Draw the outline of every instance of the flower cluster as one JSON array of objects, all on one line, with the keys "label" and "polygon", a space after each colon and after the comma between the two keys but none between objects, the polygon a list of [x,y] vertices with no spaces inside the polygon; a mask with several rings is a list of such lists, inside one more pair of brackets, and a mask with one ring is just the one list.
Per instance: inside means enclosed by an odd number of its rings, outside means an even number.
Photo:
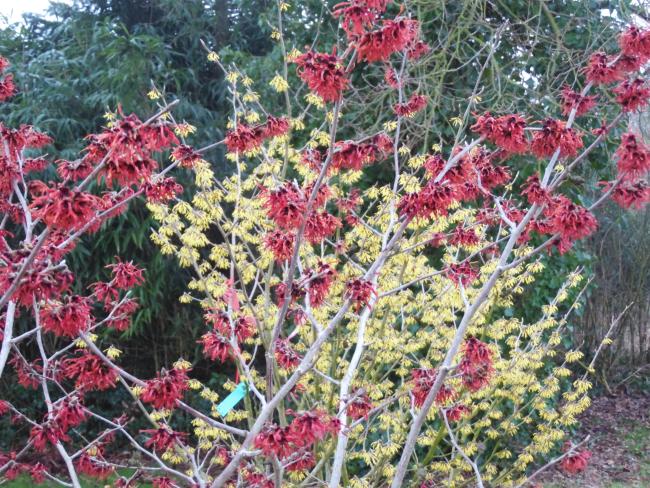
[{"label": "flower cluster", "polygon": [[313,456],[304,457],[314,443],[321,441],[329,434],[337,434],[340,427],[337,420],[328,416],[324,412],[317,410],[316,411],[294,412],[288,411],[294,417],[291,423],[285,427],[281,427],[276,424],[267,424],[255,439],[255,447],[262,450],[265,456],[276,456],[286,465],[290,471],[301,471],[311,468],[315,463]]},{"label": "flower cluster", "polygon": [[577,474],[585,470],[591,457],[591,451],[584,449],[571,452],[570,453],[571,446],[570,442],[565,443],[565,451],[570,452],[560,462],[560,466],[563,471],[568,474],[573,475]]},{"label": "flower cluster", "polygon": [[88,136],[88,144],[84,158],[85,163],[90,166],[103,165],[99,175],[105,177],[107,183],[111,185],[116,182],[121,186],[128,186],[149,180],[153,172],[157,168],[158,164],[154,158],[154,154],[165,150],[179,143],[168,123],[158,121],[147,124],[143,123],[135,114],[121,117],[102,133]]},{"label": "flower cluster", "polygon": [[493,373],[493,366],[492,353],[486,344],[474,337],[470,337],[466,339],[463,347],[462,358],[458,365],[458,370],[461,375],[463,384],[469,391],[477,391],[484,387],[488,384]]},{"label": "flower cluster", "polygon": [[524,118],[516,114],[505,115],[495,118],[489,113],[478,116],[475,124],[470,128],[475,132],[496,145],[508,153],[516,154],[525,152],[528,147],[528,143],[526,139],[524,129],[527,127]]},{"label": "flower cluster", "polygon": [[12,97],[15,93],[16,89],[13,80],[13,74],[4,74],[4,72],[9,66],[9,62],[4,58],[0,56],[0,76],[4,76],[0,80],[0,102],[3,102],[8,99]]},{"label": "flower cluster", "polygon": [[[259,148],[266,139],[280,136],[286,134],[289,130],[289,124],[286,119],[269,116],[265,124],[254,126],[249,126],[243,123],[239,123],[235,129],[228,132],[225,137],[224,142],[229,152],[233,153],[254,151]],[[196,156],[190,155],[191,160],[193,165],[198,159],[198,153]]]},{"label": "flower cluster", "polygon": [[172,409],[176,407],[178,401],[182,399],[185,391],[188,387],[187,383],[188,379],[187,374],[187,370],[174,368],[157,374],[156,378],[147,381],[141,396],[142,402],[151,403],[155,409]]},{"label": "flower cluster", "polygon": [[342,93],[348,87],[349,83],[345,70],[342,65],[342,61],[337,57],[335,53],[330,54],[308,51],[298,57],[295,61],[297,65],[297,72],[301,79],[306,82],[309,88],[326,102],[334,102],[338,101]]},{"label": "flower cluster", "polygon": [[86,331],[90,325],[92,319],[91,314],[91,307],[88,299],[80,296],[73,295],[65,297],[61,303],[53,302],[48,302],[41,312],[41,322],[44,330],[51,332],[58,336],[65,336],[73,338],[78,336],[80,332]]},{"label": "flower cluster", "polygon": [[560,151],[560,157],[572,157],[576,155],[578,150],[583,147],[581,135],[572,128],[567,128],[565,122],[550,118],[544,121],[541,130],[535,132],[530,147],[533,154],[540,158],[547,158],[553,155],[558,148]]},{"label": "flower cluster", "polygon": [[406,103],[398,104],[395,105],[394,108],[395,113],[400,116],[411,117],[415,115],[418,112],[425,108],[428,102],[428,98],[422,95],[414,94],[409,99]]},{"label": "flower cluster", "polygon": [[416,20],[403,18],[383,21],[382,28],[364,33],[360,38],[357,45],[358,55],[360,60],[369,62],[382,61],[388,60],[393,53],[399,52],[404,50],[416,42],[418,36],[419,24]]}]

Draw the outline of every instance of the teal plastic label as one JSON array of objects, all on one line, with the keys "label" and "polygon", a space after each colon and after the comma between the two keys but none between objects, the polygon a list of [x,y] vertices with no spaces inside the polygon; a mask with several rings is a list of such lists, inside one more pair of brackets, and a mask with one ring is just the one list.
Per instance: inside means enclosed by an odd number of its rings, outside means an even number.
[{"label": "teal plastic label", "polygon": [[240,382],[237,386],[234,391],[229,394],[217,407],[217,412],[223,417],[227,415],[245,396],[247,393],[247,384],[244,382]]}]

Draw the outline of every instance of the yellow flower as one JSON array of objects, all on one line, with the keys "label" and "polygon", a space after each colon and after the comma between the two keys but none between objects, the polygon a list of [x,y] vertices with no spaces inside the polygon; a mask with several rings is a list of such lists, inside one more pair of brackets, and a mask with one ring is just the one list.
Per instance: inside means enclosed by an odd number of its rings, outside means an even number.
[{"label": "yellow flower", "polygon": [[196,129],[196,127],[188,123],[184,122],[179,124],[178,124],[174,127],[174,131],[177,136],[182,137],[186,137],[191,134],[195,133]]},{"label": "yellow flower", "polygon": [[217,62],[220,60],[220,56],[215,52],[214,51],[210,51],[207,56],[208,61],[213,62]]},{"label": "yellow flower", "polygon": [[107,357],[111,359],[115,359],[119,357],[122,353],[122,351],[111,345],[108,349],[105,350]]},{"label": "yellow flower", "polygon": [[288,62],[292,62],[296,59],[302,54],[298,49],[294,48],[288,53],[287,52],[286,61]]},{"label": "yellow flower", "polygon": [[188,361],[181,358],[174,363],[173,366],[176,369],[186,370],[191,368],[192,364]]},{"label": "yellow flower", "polygon": [[156,89],[154,88],[147,93],[148,98],[152,100],[157,100],[161,97],[161,93]]},{"label": "yellow flower", "polygon": [[289,86],[287,82],[282,76],[278,74],[271,80],[269,84],[278,92],[286,92]]}]

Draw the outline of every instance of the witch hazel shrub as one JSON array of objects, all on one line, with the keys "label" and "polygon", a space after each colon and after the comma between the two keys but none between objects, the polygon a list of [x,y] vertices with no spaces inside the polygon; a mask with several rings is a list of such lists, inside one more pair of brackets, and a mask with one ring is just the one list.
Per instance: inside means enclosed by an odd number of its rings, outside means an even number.
[{"label": "witch hazel shrub", "polygon": [[[118,112],[104,132],[90,136],[80,160],[58,162],[56,182],[37,180],[49,161],[25,156],[24,148],[42,148],[51,141],[29,128],[4,129],[2,263],[2,372],[42,398],[42,417],[29,418],[18,405],[4,401],[1,409],[27,436],[1,459],[3,477],[24,473],[80,487],[79,475],[107,478],[122,488],[150,480],[155,487],[392,486],[517,486],[538,472],[531,466],[558,464],[571,474],[584,469],[590,456],[584,442],[565,443],[578,414],[588,408],[592,363],[583,367],[581,351],[563,349],[562,336],[583,284],[579,269],[572,273],[532,321],[512,316],[512,304],[535,292],[535,276],[598,229],[594,209],[611,199],[623,207],[642,208],[649,200],[650,149],[639,135],[620,128],[627,114],[646,107],[650,93],[642,69],[650,57],[650,33],[631,26],[620,35],[620,52],[592,54],[580,83],[556,94],[563,113],[536,122],[524,114],[494,113],[481,106],[477,93],[469,98],[455,138],[432,150],[408,135],[430,100],[420,91],[415,66],[431,49],[419,36],[419,22],[402,6],[381,0],[338,3],[332,11],[342,29],[337,45],[292,50],[281,23],[287,4],[278,4],[278,27],[273,36],[281,45],[284,61],[270,80],[253,80],[208,49],[207,59],[224,72],[233,109],[224,139],[195,149],[186,141],[192,127],[176,123],[163,93],[155,93],[161,110],[146,121]],[[205,330],[195,341],[213,370],[231,378],[220,388],[211,387],[193,373],[193,364],[180,358],[150,378],[137,378],[123,368],[108,329],[125,330],[137,305],[129,294],[147,275],[125,255],[108,264],[112,280],[88,285],[86,295],[71,294],[73,278],[63,259],[80,236],[89,235],[136,197],[143,197],[159,225],[150,236],[164,254],[173,256],[194,275],[180,301],[204,311]],[[600,184],[598,198],[587,207],[581,203],[594,189],[566,190],[566,180],[604,140],[620,144],[610,165],[613,178]],[[346,115],[356,92],[381,94],[387,103],[381,118],[368,127]],[[107,394],[125,388],[132,399],[120,418],[104,418],[85,397],[89,391]],[[230,174],[217,179],[204,155],[212,147],[225,146]],[[282,113],[269,113],[255,88],[269,82],[287,109]],[[195,184],[187,200],[169,170],[193,171]],[[499,42],[494,38],[480,63],[489,64]],[[33,463],[35,453],[50,453],[51,464]],[[154,155],[168,150],[171,162],[162,167]],[[518,175],[525,164],[541,169],[524,178]],[[30,320],[25,330],[15,328],[17,315]],[[90,194],[89,182],[98,180],[104,190]],[[4,90],[11,96],[11,79],[5,77]]]}]

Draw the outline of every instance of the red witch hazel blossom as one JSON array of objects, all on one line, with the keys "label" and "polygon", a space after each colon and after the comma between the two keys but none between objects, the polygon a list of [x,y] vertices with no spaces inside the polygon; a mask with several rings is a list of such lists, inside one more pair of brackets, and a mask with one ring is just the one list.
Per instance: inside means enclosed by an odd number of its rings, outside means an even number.
[{"label": "red witch hazel blossom", "polygon": [[[545,120],[534,114],[479,111],[469,131],[463,127],[421,138],[430,96],[412,66],[431,49],[419,36],[420,24],[403,5],[387,0],[348,0],[332,7],[342,34],[336,48],[291,49],[285,57],[283,81],[301,85],[289,115],[269,114],[247,83],[242,91],[231,80],[240,69],[224,73],[235,110],[223,140],[199,150],[185,140],[187,124],[176,124],[168,113],[175,101],[145,120],[117,109],[106,128],[88,136],[79,159],[51,161],[44,155],[53,139],[30,126],[0,127],[0,374],[28,393],[30,405],[18,405],[23,394],[0,400],[0,414],[15,426],[17,435],[7,452],[0,452],[0,483],[28,474],[37,482],[50,477],[69,487],[80,488],[79,474],[104,479],[120,471],[115,486],[126,487],[142,481],[159,488],[279,487],[290,484],[401,486],[441,479],[433,463],[411,460],[414,449],[425,449],[425,460],[444,460],[450,483],[468,485],[475,473],[512,485],[510,455],[520,461],[527,448],[511,443],[509,452],[482,452],[501,442],[481,423],[503,417],[504,426],[514,418],[498,407],[504,397],[536,427],[545,428],[533,387],[519,404],[509,376],[535,378],[557,350],[545,338],[559,329],[532,336],[534,329],[559,322],[559,314],[544,311],[543,323],[503,315],[536,272],[530,261],[552,260],[543,250],[566,252],[597,229],[596,207],[609,199],[626,208],[641,208],[650,201],[650,149],[640,134],[630,130],[622,135],[617,120],[648,105],[650,90],[643,68],[650,59],[650,31],[631,26],[619,36],[620,53],[594,52],[585,68],[583,86],[563,87],[557,101],[565,118],[555,118],[547,96],[535,101]],[[77,243],[126,210],[129,201],[142,197],[160,225],[151,236],[165,253],[175,253],[194,279],[180,300],[201,308],[204,329],[186,342],[204,353],[194,365],[181,360],[140,379],[127,371],[119,349],[108,342],[128,331],[139,303],[132,294],[145,281],[145,270],[125,256],[108,263],[105,281],[82,284],[66,265]],[[611,165],[616,177],[600,183],[605,196],[589,207],[584,188],[562,186],[572,171],[601,141],[621,137]],[[214,146],[223,145],[236,172],[215,183],[206,159]],[[585,470],[589,453],[568,446],[559,464],[569,475]],[[357,127],[356,99],[385,107],[370,127]],[[0,103],[17,92],[6,60],[0,58]],[[117,393],[118,418],[105,418],[96,402]],[[197,185],[180,186],[171,169],[195,174]],[[457,443],[474,456],[477,470],[469,469]],[[551,408],[579,407],[568,394]],[[471,113],[479,102],[474,93],[459,113]],[[450,437],[430,442],[435,431]],[[215,390],[200,378],[214,377]],[[484,459],[499,459],[486,470]]]},{"label": "red witch hazel blossom", "polygon": [[594,95],[581,95],[580,93],[573,91],[570,87],[566,86],[562,89],[563,115],[568,116],[574,108],[576,112],[576,116],[581,116],[592,110],[596,105],[596,101],[597,97]]},{"label": "red witch hazel blossom", "polygon": [[573,475],[577,474],[583,471],[587,468],[588,462],[591,457],[591,452],[585,449],[579,450],[571,450],[571,443],[567,441],[564,447],[568,454],[561,460],[560,465],[561,469],[568,474]]},{"label": "red witch hazel blossom", "polygon": [[155,409],[172,409],[176,407],[178,401],[181,400],[188,387],[187,383],[188,379],[187,375],[187,371],[175,368],[158,374],[156,378],[146,382],[141,396],[142,402],[151,403]]},{"label": "red witch hazel blossom", "polygon": [[41,319],[43,330],[51,332],[59,336],[66,336],[72,338],[77,337],[80,332],[85,332],[91,324],[91,307],[88,299],[80,296],[67,296],[62,303],[49,302],[41,311]]},{"label": "red witch hazel blossom", "polygon": [[342,61],[337,57],[335,53],[329,54],[310,51],[299,56],[295,61],[298,67],[298,74],[302,80],[306,82],[309,88],[326,102],[334,102],[338,101],[342,94],[342,92],[348,88],[349,82],[347,75],[342,65]]},{"label": "red witch hazel blossom", "polygon": [[469,337],[465,342],[463,349],[462,358],[458,366],[458,370],[462,377],[463,385],[471,391],[477,391],[486,386],[489,382],[490,378],[493,373],[492,358],[492,354],[487,345],[474,337]]}]

